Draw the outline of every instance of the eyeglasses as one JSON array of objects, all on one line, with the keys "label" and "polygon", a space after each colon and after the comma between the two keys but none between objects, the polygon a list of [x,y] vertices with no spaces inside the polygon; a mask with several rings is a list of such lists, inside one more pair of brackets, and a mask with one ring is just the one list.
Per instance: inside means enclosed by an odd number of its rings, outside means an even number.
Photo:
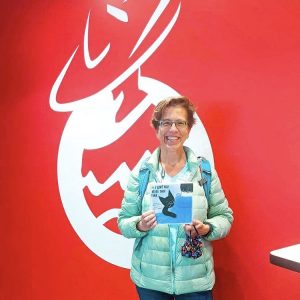
[{"label": "eyeglasses", "polygon": [[169,120],[160,120],[159,123],[160,126],[164,128],[171,128],[174,123],[177,129],[182,129],[186,127],[188,123],[186,122],[188,121],[182,120],[177,120],[173,121]]}]

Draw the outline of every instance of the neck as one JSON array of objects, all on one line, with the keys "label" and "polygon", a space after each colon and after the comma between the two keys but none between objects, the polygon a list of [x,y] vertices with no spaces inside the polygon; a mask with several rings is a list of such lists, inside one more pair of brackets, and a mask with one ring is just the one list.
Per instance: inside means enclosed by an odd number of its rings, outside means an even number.
[{"label": "neck", "polygon": [[172,176],[173,175],[177,174],[184,166],[186,162],[186,155],[182,147],[179,151],[169,151],[164,149],[164,150],[161,149],[160,157],[160,161],[163,168],[166,172],[168,174]]},{"label": "neck", "polygon": [[185,163],[186,157],[185,152],[183,148],[179,148],[181,149],[172,150],[168,149],[161,149],[160,156],[160,161],[163,163],[170,165],[175,165],[181,161],[184,160]]}]

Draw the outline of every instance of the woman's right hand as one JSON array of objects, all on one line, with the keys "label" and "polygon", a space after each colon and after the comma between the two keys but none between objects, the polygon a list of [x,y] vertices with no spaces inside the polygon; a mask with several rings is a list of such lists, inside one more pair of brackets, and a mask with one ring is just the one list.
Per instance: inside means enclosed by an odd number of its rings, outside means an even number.
[{"label": "woman's right hand", "polygon": [[149,231],[149,230],[154,228],[157,225],[156,218],[154,211],[150,211],[143,213],[140,220],[137,224],[137,229],[140,231]]}]

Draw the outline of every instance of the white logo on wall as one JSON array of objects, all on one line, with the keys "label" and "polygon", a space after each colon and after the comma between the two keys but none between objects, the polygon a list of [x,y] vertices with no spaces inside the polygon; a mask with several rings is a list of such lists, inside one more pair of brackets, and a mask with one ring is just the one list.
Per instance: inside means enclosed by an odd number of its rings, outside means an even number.
[{"label": "white logo on wall", "polygon": [[[157,80],[142,75],[141,68],[143,64],[157,49],[169,34],[177,20],[181,6],[180,2],[176,11],[158,37],[141,56],[122,73],[103,89],[88,97],[64,104],[57,103],[57,93],[67,71],[77,51],[79,46],[75,50],[57,78],[50,93],[50,105],[53,110],[61,112],[72,112],[67,122],[62,135],[58,153],[57,171],[60,195],[66,214],[73,228],[87,247],[97,255],[106,261],[114,265],[130,269],[130,263],[133,244],[133,240],[127,239],[103,226],[107,221],[118,216],[119,209],[113,208],[106,211],[96,218],[88,206],[83,191],[84,187],[88,187],[92,194],[101,198],[101,194],[117,182],[119,182],[122,189],[125,189],[130,170],[125,161],[121,163],[117,169],[103,183],[99,183],[91,170],[84,178],[81,173],[83,152],[87,149],[99,149],[110,145],[124,135],[135,123],[151,105],[156,105],[158,100],[174,95],[180,95],[177,91],[169,86]],[[138,71],[138,88],[147,94],[144,98],[121,122],[116,122],[116,115],[125,96],[122,91],[115,100],[111,92],[136,71]],[[192,129],[186,145],[190,147],[199,155],[205,156],[213,162],[213,155],[207,134],[198,116],[196,116],[197,122]],[[135,52],[158,20],[170,1],[161,0],[155,10],[132,50],[130,56]],[[89,20],[88,14],[84,36],[84,58],[86,67],[92,69],[99,65],[110,49],[110,42],[96,59],[91,59],[88,46]],[[128,22],[128,17],[126,11],[107,4],[107,13],[122,22]],[[144,154],[138,161],[149,154],[146,148]],[[122,249],[121,256],[118,249]]]}]

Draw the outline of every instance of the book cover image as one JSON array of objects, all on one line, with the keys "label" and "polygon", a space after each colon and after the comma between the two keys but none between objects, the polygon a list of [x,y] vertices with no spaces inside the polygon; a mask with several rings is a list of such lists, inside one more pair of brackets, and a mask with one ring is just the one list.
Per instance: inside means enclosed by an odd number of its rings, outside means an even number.
[{"label": "book cover image", "polygon": [[192,203],[193,187],[193,183],[178,183],[162,184],[156,183],[158,184],[152,184],[151,189],[151,195],[152,207],[156,215],[156,219],[158,224],[175,224],[180,223],[187,224],[192,222]]}]

